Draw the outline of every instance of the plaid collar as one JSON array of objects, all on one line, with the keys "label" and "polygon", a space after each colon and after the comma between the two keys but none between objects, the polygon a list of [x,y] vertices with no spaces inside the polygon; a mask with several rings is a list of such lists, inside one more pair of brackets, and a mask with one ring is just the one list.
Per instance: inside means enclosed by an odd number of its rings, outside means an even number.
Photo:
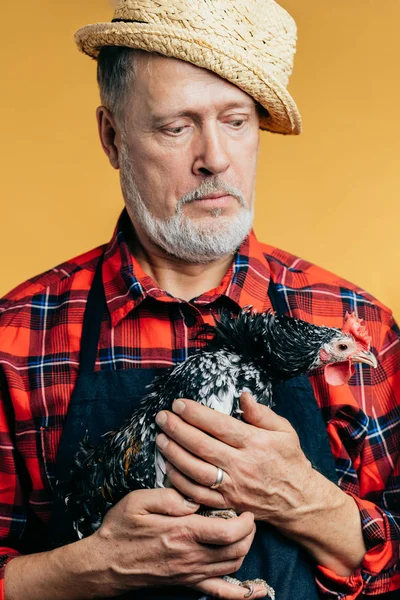
[{"label": "plaid collar", "polygon": [[[131,252],[128,242],[131,224],[125,209],[121,215],[111,240],[105,249],[103,269],[103,282],[112,324],[114,327],[132,310],[141,304],[148,296],[158,301],[169,303],[182,303],[186,301],[174,297],[159,287],[155,281],[143,271],[140,265]],[[211,304],[222,296],[226,296],[241,308],[252,305],[259,312],[271,307],[266,291],[268,287],[270,276],[270,270],[269,265],[263,253],[261,245],[252,231],[242,244],[235,255],[231,265],[219,286],[206,292],[192,300],[192,304],[203,305]]]}]

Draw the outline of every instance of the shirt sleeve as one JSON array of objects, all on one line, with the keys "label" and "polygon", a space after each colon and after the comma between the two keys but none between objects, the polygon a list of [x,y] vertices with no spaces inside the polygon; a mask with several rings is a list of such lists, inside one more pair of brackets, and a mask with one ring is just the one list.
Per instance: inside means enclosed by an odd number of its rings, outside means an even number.
[{"label": "shirt sleeve", "polygon": [[10,424],[10,417],[11,405],[9,401],[9,395],[4,375],[0,371],[0,600],[4,600],[4,572],[9,561],[20,554],[16,548],[25,528],[26,520],[26,512],[22,496],[19,478],[17,474],[16,459],[16,451]]},{"label": "shirt sleeve", "polygon": [[379,365],[378,369],[364,368],[356,375],[354,385],[350,391],[357,399],[357,403],[333,401],[333,409],[327,427],[336,463],[339,485],[343,491],[352,496],[359,509],[364,539],[367,550],[360,568],[348,577],[340,577],[325,567],[317,566],[317,581],[322,597],[351,600],[355,598],[383,594],[400,589],[400,344],[399,329],[391,316],[391,327],[381,327],[380,343],[376,348]]}]

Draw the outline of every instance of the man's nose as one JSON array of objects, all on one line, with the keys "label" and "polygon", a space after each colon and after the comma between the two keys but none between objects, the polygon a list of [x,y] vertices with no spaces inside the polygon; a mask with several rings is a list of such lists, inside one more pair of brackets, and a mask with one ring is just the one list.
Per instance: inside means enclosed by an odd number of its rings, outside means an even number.
[{"label": "man's nose", "polygon": [[223,133],[219,131],[217,126],[212,126],[202,131],[197,142],[196,147],[195,157],[193,165],[193,171],[195,175],[206,174],[220,175],[229,169],[230,162],[227,150],[227,142],[224,138]]}]

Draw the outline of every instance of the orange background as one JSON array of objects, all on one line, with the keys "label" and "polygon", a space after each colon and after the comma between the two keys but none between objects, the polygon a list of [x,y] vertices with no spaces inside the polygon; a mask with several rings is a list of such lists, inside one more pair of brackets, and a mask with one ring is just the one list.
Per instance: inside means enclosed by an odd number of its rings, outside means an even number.
[{"label": "orange background", "polygon": [[[319,264],[361,285],[393,308],[400,318],[400,204],[398,200],[400,185],[399,150],[400,128],[399,109],[400,97],[398,24],[400,20],[400,3],[396,0],[336,0],[332,2],[317,0],[281,0],[283,4],[296,19],[299,27],[299,48],[290,88],[303,114],[304,132],[298,139],[262,133],[255,228],[259,238]],[[21,0],[17,3],[3,2],[1,54],[2,93],[0,99],[2,130],[0,194],[1,200],[1,240],[2,271],[0,295],[25,279],[109,239],[123,204],[117,175],[108,164],[98,142],[95,118],[98,95],[95,77],[95,63],[75,50],[73,34],[81,25],[112,18],[112,0],[70,0],[62,2],[51,0]]]}]

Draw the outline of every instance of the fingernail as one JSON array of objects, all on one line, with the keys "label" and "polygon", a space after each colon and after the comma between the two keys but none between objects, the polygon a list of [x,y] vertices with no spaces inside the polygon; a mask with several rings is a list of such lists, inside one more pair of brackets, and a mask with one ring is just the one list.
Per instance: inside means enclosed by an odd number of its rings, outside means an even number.
[{"label": "fingernail", "polygon": [[186,407],[185,403],[183,401],[179,400],[175,400],[173,403],[172,408],[173,412],[177,414],[182,414]]},{"label": "fingernail", "polygon": [[193,500],[189,498],[184,498],[184,503],[187,507],[192,508],[198,508],[200,505]]},{"label": "fingernail", "polygon": [[167,420],[167,416],[165,412],[161,412],[157,414],[156,419],[156,423],[161,426],[165,424]]},{"label": "fingernail", "polygon": [[160,434],[156,439],[156,443],[159,448],[164,449],[166,448],[169,442],[169,441],[166,435],[162,434]]}]

